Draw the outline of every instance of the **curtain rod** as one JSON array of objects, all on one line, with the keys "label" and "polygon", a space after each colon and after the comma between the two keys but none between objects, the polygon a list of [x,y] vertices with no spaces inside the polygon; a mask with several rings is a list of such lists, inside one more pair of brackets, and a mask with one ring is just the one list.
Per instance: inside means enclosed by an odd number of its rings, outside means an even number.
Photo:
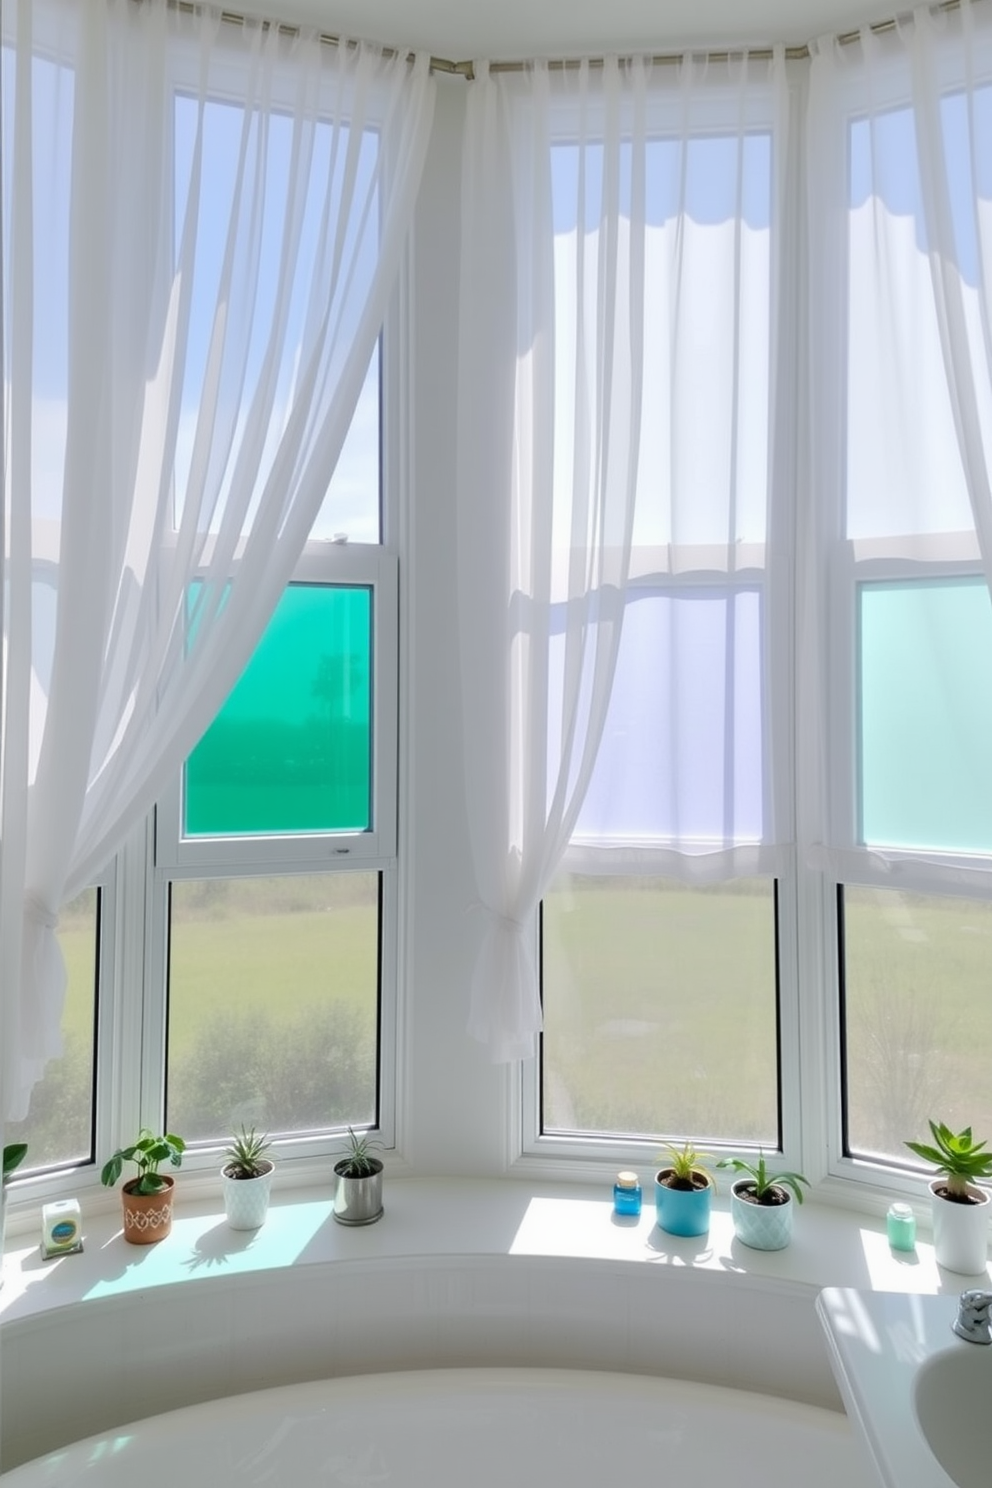
[{"label": "curtain rod", "polygon": [[[742,46],[713,50],[687,48],[684,52],[655,54],[650,57],[652,65],[678,65],[687,53],[703,57],[709,62],[722,63],[736,57],[746,56],[759,61],[771,60],[775,54],[771,47],[750,48]],[[476,77],[472,60],[457,61],[431,55],[428,63],[432,72],[462,77],[470,82]],[[491,73],[523,72],[530,63],[518,61],[491,61],[488,68]],[[262,18],[263,28],[276,27],[281,35],[298,36],[303,28],[299,24]],[[893,32],[898,24],[897,17],[893,17],[882,21],[870,23],[867,28],[874,36]],[[784,48],[786,60],[806,60],[811,56],[810,43]],[[553,71],[565,71],[580,68],[583,59],[548,60],[548,68]],[[221,13],[222,21],[242,26],[252,19],[241,13],[225,9]],[[939,0],[930,8],[937,13],[960,10],[961,0]],[[838,33],[835,39],[841,46],[855,43],[860,39],[861,29]],[[172,0],[178,10],[185,13],[194,13],[199,7],[195,0]],[[320,40],[328,46],[339,46],[343,38],[332,33],[320,32]],[[605,58],[584,59],[591,68],[603,67]],[[383,47],[384,56],[393,57],[399,54],[399,48]],[[408,55],[412,61],[415,54],[411,51]]]}]

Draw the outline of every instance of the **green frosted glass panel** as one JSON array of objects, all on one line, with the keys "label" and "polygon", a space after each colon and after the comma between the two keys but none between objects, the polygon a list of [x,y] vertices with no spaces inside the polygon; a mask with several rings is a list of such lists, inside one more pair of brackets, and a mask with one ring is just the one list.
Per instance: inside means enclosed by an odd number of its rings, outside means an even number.
[{"label": "green frosted glass panel", "polygon": [[185,832],[187,836],[366,830],[370,827],[372,595],[369,588],[293,585],[287,589],[245,670],[216,719],[188,759],[185,780]]},{"label": "green frosted glass panel", "polygon": [[863,584],[860,588],[860,839],[867,844],[981,853],[992,852],[992,605],[983,579],[961,579]]}]

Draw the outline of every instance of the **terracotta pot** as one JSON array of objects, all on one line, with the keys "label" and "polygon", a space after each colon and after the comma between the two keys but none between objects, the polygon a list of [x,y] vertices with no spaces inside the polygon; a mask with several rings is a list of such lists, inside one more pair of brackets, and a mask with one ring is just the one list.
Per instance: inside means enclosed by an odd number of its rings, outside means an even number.
[{"label": "terracotta pot", "polygon": [[135,1192],[139,1180],[134,1179],[124,1185],[122,1196],[124,1237],[129,1243],[142,1245],[154,1243],[165,1238],[171,1232],[173,1209],[173,1192],[175,1179],[164,1175],[162,1181],[165,1186],[155,1194],[143,1195]]}]

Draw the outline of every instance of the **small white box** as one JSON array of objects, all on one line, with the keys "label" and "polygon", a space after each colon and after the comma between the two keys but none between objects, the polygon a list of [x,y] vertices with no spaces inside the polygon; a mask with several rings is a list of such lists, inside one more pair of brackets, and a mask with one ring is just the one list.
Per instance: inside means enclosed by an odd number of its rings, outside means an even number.
[{"label": "small white box", "polygon": [[42,1258],[47,1259],[60,1255],[83,1251],[80,1207],[77,1199],[66,1199],[44,1204],[42,1211],[42,1238],[40,1247]]}]

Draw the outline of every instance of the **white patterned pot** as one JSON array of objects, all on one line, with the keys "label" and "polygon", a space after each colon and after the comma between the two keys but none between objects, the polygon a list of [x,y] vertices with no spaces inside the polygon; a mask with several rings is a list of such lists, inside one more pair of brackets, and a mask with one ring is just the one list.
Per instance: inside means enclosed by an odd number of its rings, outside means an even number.
[{"label": "white patterned pot", "polygon": [[779,1188],[778,1192],[786,1194],[786,1202],[772,1205],[759,1204],[741,1196],[754,1187],[751,1179],[739,1179],[731,1187],[731,1211],[736,1237],[744,1244],[756,1249],[770,1251],[784,1248],[790,1243],[795,1202],[787,1190]]},{"label": "white patterned pot", "polygon": [[974,1203],[964,1204],[945,1198],[941,1192],[946,1180],[938,1177],[929,1183],[932,1199],[932,1216],[935,1256],[938,1265],[957,1274],[973,1276],[985,1272],[988,1260],[989,1219],[992,1214],[992,1199],[987,1191],[975,1185],[967,1186]]},{"label": "white patterned pot", "polygon": [[265,1170],[254,1178],[236,1178],[229,1175],[226,1167],[221,1170],[226,1214],[229,1227],[238,1230],[251,1230],[259,1228],[265,1221],[268,1209],[274,1164],[271,1160],[261,1159],[259,1166]]},{"label": "white patterned pot", "polygon": [[162,1187],[154,1193],[143,1195],[135,1191],[139,1180],[134,1179],[125,1184],[122,1190],[123,1238],[130,1243],[139,1245],[152,1244],[167,1237],[171,1231],[173,1212],[173,1195],[175,1179],[161,1175]]}]

